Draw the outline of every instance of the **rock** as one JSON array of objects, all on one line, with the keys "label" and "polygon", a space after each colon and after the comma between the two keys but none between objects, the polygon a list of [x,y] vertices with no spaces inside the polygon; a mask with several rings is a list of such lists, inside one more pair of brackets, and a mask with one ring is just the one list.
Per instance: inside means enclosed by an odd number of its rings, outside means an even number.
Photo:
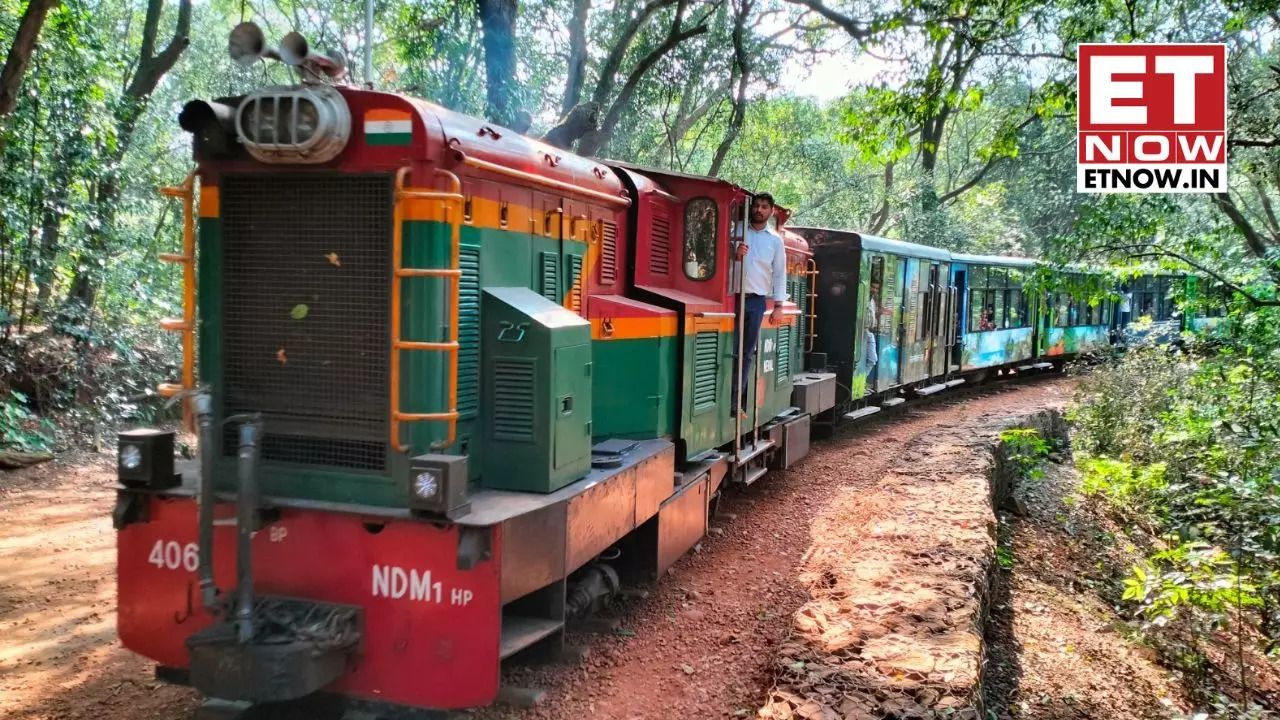
[{"label": "rock", "polygon": [[707,534],[715,537],[719,537],[724,535],[724,529],[716,527],[712,527],[707,530]]},{"label": "rock", "polygon": [[1000,509],[1020,517],[1024,517],[1028,515],[1028,507],[1023,499],[1014,495],[1009,495],[1001,504]]},{"label": "rock", "polygon": [[702,600],[702,595],[696,590],[691,589],[686,592],[686,598],[692,601],[698,601]]},{"label": "rock", "polygon": [[16,451],[4,451],[0,453],[0,469],[7,470],[14,470],[32,466],[38,464],[52,460],[53,456],[47,453],[31,453]]},{"label": "rock", "polygon": [[683,616],[688,620],[695,622],[700,622],[706,619],[706,613],[699,610],[689,610],[682,613]]}]

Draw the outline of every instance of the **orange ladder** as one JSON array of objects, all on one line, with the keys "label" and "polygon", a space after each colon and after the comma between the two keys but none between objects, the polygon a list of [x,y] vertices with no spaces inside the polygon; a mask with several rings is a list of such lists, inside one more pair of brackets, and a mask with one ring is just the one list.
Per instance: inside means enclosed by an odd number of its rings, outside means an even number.
[{"label": "orange ladder", "polygon": [[[445,440],[432,448],[443,449],[453,445],[456,440],[458,414],[457,403],[459,337],[459,309],[462,271],[460,267],[460,229],[462,221],[464,199],[459,178],[453,173],[438,168],[435,172],[449,181],[452,192],[406,188],[405,183],[411,168],[403,167],[397,173],[395,183],[395,200],[393,222],[393,260],[391,326],[392,339],[390,396],[391,406],[390,444],[403,453],[410,448],[401,442],[400,423],[434,421],[447,423],[448,432]],[[401,336],[401,303],[402,281],[407,278],[447,278],[449,282],[449,340],[442,342],[424,342],[404,340]],[[449,268],[403,268],[403,226],[407,204],[415,200],[440,201],[451,230],[451,259]],[[445,412],[425,413],[408,413],[400,411],[400,351],[446,352],[450,355],[447,392],[449,409]]]},{"label": "orange ladder", "polygon": [[[183,362],[182,363],[182,384],[162,383],[157,386],[157,390],[163,397],[173,397],[195,386],[194,363],[194,338],[196,305],[194,204],[195,188],[195,172],[187,176],[179,186],[161,188],[159,192],[165,197],[176,198],[182,200],[183,224],[183,245],[181,253],[165,253],[158,255],[161,261],[183,265],[184,292],[183,299],[183,318],[163,318],[159,325],[166,331],[182,333]],[[189,430],[194,430],[193,416],[190,398],[183,398],[183,425]]]}]

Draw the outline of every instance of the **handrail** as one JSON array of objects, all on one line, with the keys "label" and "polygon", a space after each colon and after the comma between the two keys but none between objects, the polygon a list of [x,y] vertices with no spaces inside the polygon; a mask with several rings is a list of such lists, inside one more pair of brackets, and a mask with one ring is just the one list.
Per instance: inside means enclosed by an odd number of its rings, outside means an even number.
[{"label": "handrail", "polygon": [[[806,323],[807,339],[806,352],[812,352],[817,334],[816,329],[816,302],[818,297],[816,286],[818,271],[815,258],[809,257],[806,264],[806,274],[809,279],[807,286],[807,297],[808,301],[806,312]],[[877,325],[880,320],[876,318]]]},{"label": "handrail", "polygon": [[[392,347],[390,368],[391,402],[390,445],[400,451],[407,451],[409,446],[400,442],[400,423],[405,422],[439,421],[447,423],[447,438],[432,449],[448,448],[456,441],[458,413],[457,402],[461,268],[460,263],[460,231],[464,198],[460,179],[453,173],[437,168],[435,172],[450,182],[452,192],[429,191],[405,188],[405,183],[411,168],[406,166],[396,173],[393,219],[393,262],[391,319]],[[451,230],[451,259],[449,268],[403,268],[403,227],[406,203],[410,200],[433,200],[442,202]],[[433,278],[446,278],[449,282],[449,340],[444,342],[428,342],[406,341],[401,338],[401,284],[404,278]],[[447,389],[449,411],[434,413],[406,413],[400,411],[400,351],[432,351],[447,352],[450,356]]]},{"label": "handrail", "polygon": [[[183,215],[183,249],[180,254],[166,253],[158,255],[161,261],[183,265],[184,292],[183,297],[183,315],[181,319],[167,318],[160,320],[160,326],[166,331],[182,333],[182,384],[162,383],[157,386],[157,390],[163,397],[172,397],[186,390],[192,389],[195,384],[194,347],[195,314],[196,308],[194,202],[195,181],[196,175],[193,170],[178,187],[162,187],[159,191],[162,196],[182,199]],[[194,430],[194,418],[190,398],[183,398],[183,426],[190,430]]]},{"label": "handrail", "polygon": [[583,187],[570,183],[478,159],[468,155],[460,149],[454,147],[453,152],[458,161],[470,167],[502,175],[547,188],[580,195],[622,207],[628,207],[632,204],[629,198]]}]

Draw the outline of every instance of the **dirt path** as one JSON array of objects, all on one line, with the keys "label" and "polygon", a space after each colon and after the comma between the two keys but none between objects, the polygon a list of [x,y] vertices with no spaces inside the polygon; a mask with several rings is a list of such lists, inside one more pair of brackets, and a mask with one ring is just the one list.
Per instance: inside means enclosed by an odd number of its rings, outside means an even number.
[{"label": "dirt path", "polygon": [[[775,474],[742,493],[729,493],[712,534],[697,553],[683,559],[647,598],[630,602],[620,611],[616,632],[574,637],[591,651],[584,665],[512,670],[511,680],[547,688],[549,699],[528,712],[488,709],[478,718],[703,718],[752,716],[772,683],[774,653],[806,595],[796,581],[799,563],[811,541],[811,518],[838,492],[847,493],[878,478],[906,442],[920,433],[964,419],[1029,411],[1069,396],[1072,382],[1064,378],[969,392],[867,427],[855,435],[816,445],[812,455],[793,471]],[[110,521],[112,469],[109,455],[78,463],[53,463],[0,477],[0,674],[0,717],[16,720],[184,719],[197,703],[191,691],[155,682],[150,664],[120,649],[115,635],[114,534]]]}]

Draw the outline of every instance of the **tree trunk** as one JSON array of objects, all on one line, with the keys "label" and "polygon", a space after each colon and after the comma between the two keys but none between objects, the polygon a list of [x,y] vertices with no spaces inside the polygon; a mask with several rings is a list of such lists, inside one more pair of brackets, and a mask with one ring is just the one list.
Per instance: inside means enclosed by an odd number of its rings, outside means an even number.
[{"label": "tree trunk", "polygon": [[60,241],[61,224],[64,216],[63,210],[69,197],[69,188],[71,181],[69,164],[64,159],[60,159],[59,166],[52,179],[50,186],[51,197],[46,200],[40,215],[40,242],[35,271],[35,275],[38,292],[36,306],[37,312],[43,314],[48,307],[52,295],[53,275],[56,263]]},{"label": "tree trunk", "polygon": [[512,95],[516,72],[514,40],[517,9],[517,0],[476,0],[478,13],[482,28],[485,59],[487,99],[486,116],[493,122],[504,125],[510,125],[516,115]]},{"label": "tree trunk", "polygon": [[567,115],[578,105],[585,77],[587,54],[586,32],[591,0],[574,0],[574,8],[572,20],[569,27],[570,35],[570,51],[565,93],[561,106],[561,116]]},{"label": "tree trunk", "polygon": [[31,0],[25,11],[10,49],[3,69],[0,73],[0,118],[9,115],[13,110],[20,92],[22,81],[41,29],[50,9],[58,4],[59,0]]}]

